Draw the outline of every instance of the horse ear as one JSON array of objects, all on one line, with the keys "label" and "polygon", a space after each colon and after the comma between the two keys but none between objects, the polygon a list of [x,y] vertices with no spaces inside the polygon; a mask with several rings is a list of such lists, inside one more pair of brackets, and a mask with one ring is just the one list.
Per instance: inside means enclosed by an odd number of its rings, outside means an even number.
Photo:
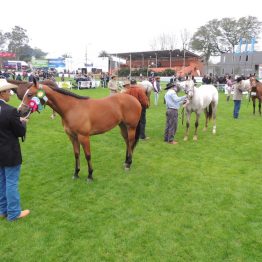
[{"label": "horse ear", "polygon": [[34,76],[33,79],[34,86],[37,86],[37,80]]}]

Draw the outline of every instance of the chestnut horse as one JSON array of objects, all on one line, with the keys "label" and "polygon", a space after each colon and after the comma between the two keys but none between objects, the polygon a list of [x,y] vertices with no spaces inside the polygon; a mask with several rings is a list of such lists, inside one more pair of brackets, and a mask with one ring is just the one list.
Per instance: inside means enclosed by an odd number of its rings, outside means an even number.
[{"label": "chestnut horse", "polygon": [[262,91],[262,83],[258,81],[255,77],[256,76],[251,76],[249,80],[250,80],[251,88],[250,96],[252,100],[253,104],[253,114],[255,114],[256,103],[256,99],[258,99],[259,103],[259,113],[261,117],[261,109]]},{"label": "chestnut horse", "polygon": [[[73,179],[79,178],[80,164],[80,143],[82,147],[88,164],[88,181],[93,180],[93,170],[91,161],[90,140],[90,136],[104,133],[119,125],[121,132],[126,144],[125,168],[128,170],[132,163],[132,157],[135,146],[139,138],[140,117],[141,113],[141,106],[138,100],[132,96],[125,94],[117,94],[99,99],[94,99],[87,97],[83,97],[63,89],[57,88],[54,82],[46,80],[44,84],[37,83],[35,79],[25,94],[21,104],[18,109],[22,117],[29,114],[31,110],[30,105],[37,95],[42,105],[47,104],[61,116],[64,129],[72,143],[75,157],[75,169]],[[39,92],[45,95],[43,97],[39,96]]]}]

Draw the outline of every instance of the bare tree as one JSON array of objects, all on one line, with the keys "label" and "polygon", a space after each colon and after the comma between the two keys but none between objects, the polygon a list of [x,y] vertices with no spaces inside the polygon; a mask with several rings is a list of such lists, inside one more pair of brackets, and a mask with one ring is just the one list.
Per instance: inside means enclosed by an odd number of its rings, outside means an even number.
[{"label": "bare tree", "polygon": [[167,34],[163,33],[163,34],[153,39],[150,46],[153,51],[162,50],[173,50],[176,48],[177,44],[177,38],[175,34]]}]

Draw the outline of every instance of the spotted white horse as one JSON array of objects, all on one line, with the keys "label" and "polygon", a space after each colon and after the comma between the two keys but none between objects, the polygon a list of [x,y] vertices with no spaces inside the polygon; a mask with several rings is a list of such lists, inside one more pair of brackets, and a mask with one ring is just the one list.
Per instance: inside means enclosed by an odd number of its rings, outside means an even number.
[{"label": "spotted white horse", "polygon": [[193,140],[197,140],[198,138],[197,133],[199,122],[200,115],[204,110],[205,114],[205,124],[204,131],[206,131],[208,126],[208,121],[213,119],[213,124],[212,133],[216,135],[216,115],[218,103],[218,92],[215,86],[211,85],[202,85],[199,87],[195,87],[193,80],[187,80],[185,84],[185,93],[187,94],[188,102],[185,107],[186,113],[186,129],[184,137],[184,141],[188,141],[191,112],[195,112],[196,116],[195,125],[195,130]]}]

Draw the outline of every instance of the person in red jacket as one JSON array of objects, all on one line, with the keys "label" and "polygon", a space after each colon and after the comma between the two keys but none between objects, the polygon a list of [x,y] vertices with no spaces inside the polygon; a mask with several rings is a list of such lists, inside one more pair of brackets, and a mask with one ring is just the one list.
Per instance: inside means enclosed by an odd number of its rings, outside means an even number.
[{"label": "person in red jacket", "polygon": [[123,86],[124,86],[124,93],[131,95],[137,98],[140,103],[142,107],[141,115],[140,120],[140,139],[144,140],[148,140],[150,138],[145,135],[146,119],[146,110],[149,106],[149,100],[146,94],[144,89],[137,85],[137,84],[136,80],[133,79],[129,82],[125,82]]}]

